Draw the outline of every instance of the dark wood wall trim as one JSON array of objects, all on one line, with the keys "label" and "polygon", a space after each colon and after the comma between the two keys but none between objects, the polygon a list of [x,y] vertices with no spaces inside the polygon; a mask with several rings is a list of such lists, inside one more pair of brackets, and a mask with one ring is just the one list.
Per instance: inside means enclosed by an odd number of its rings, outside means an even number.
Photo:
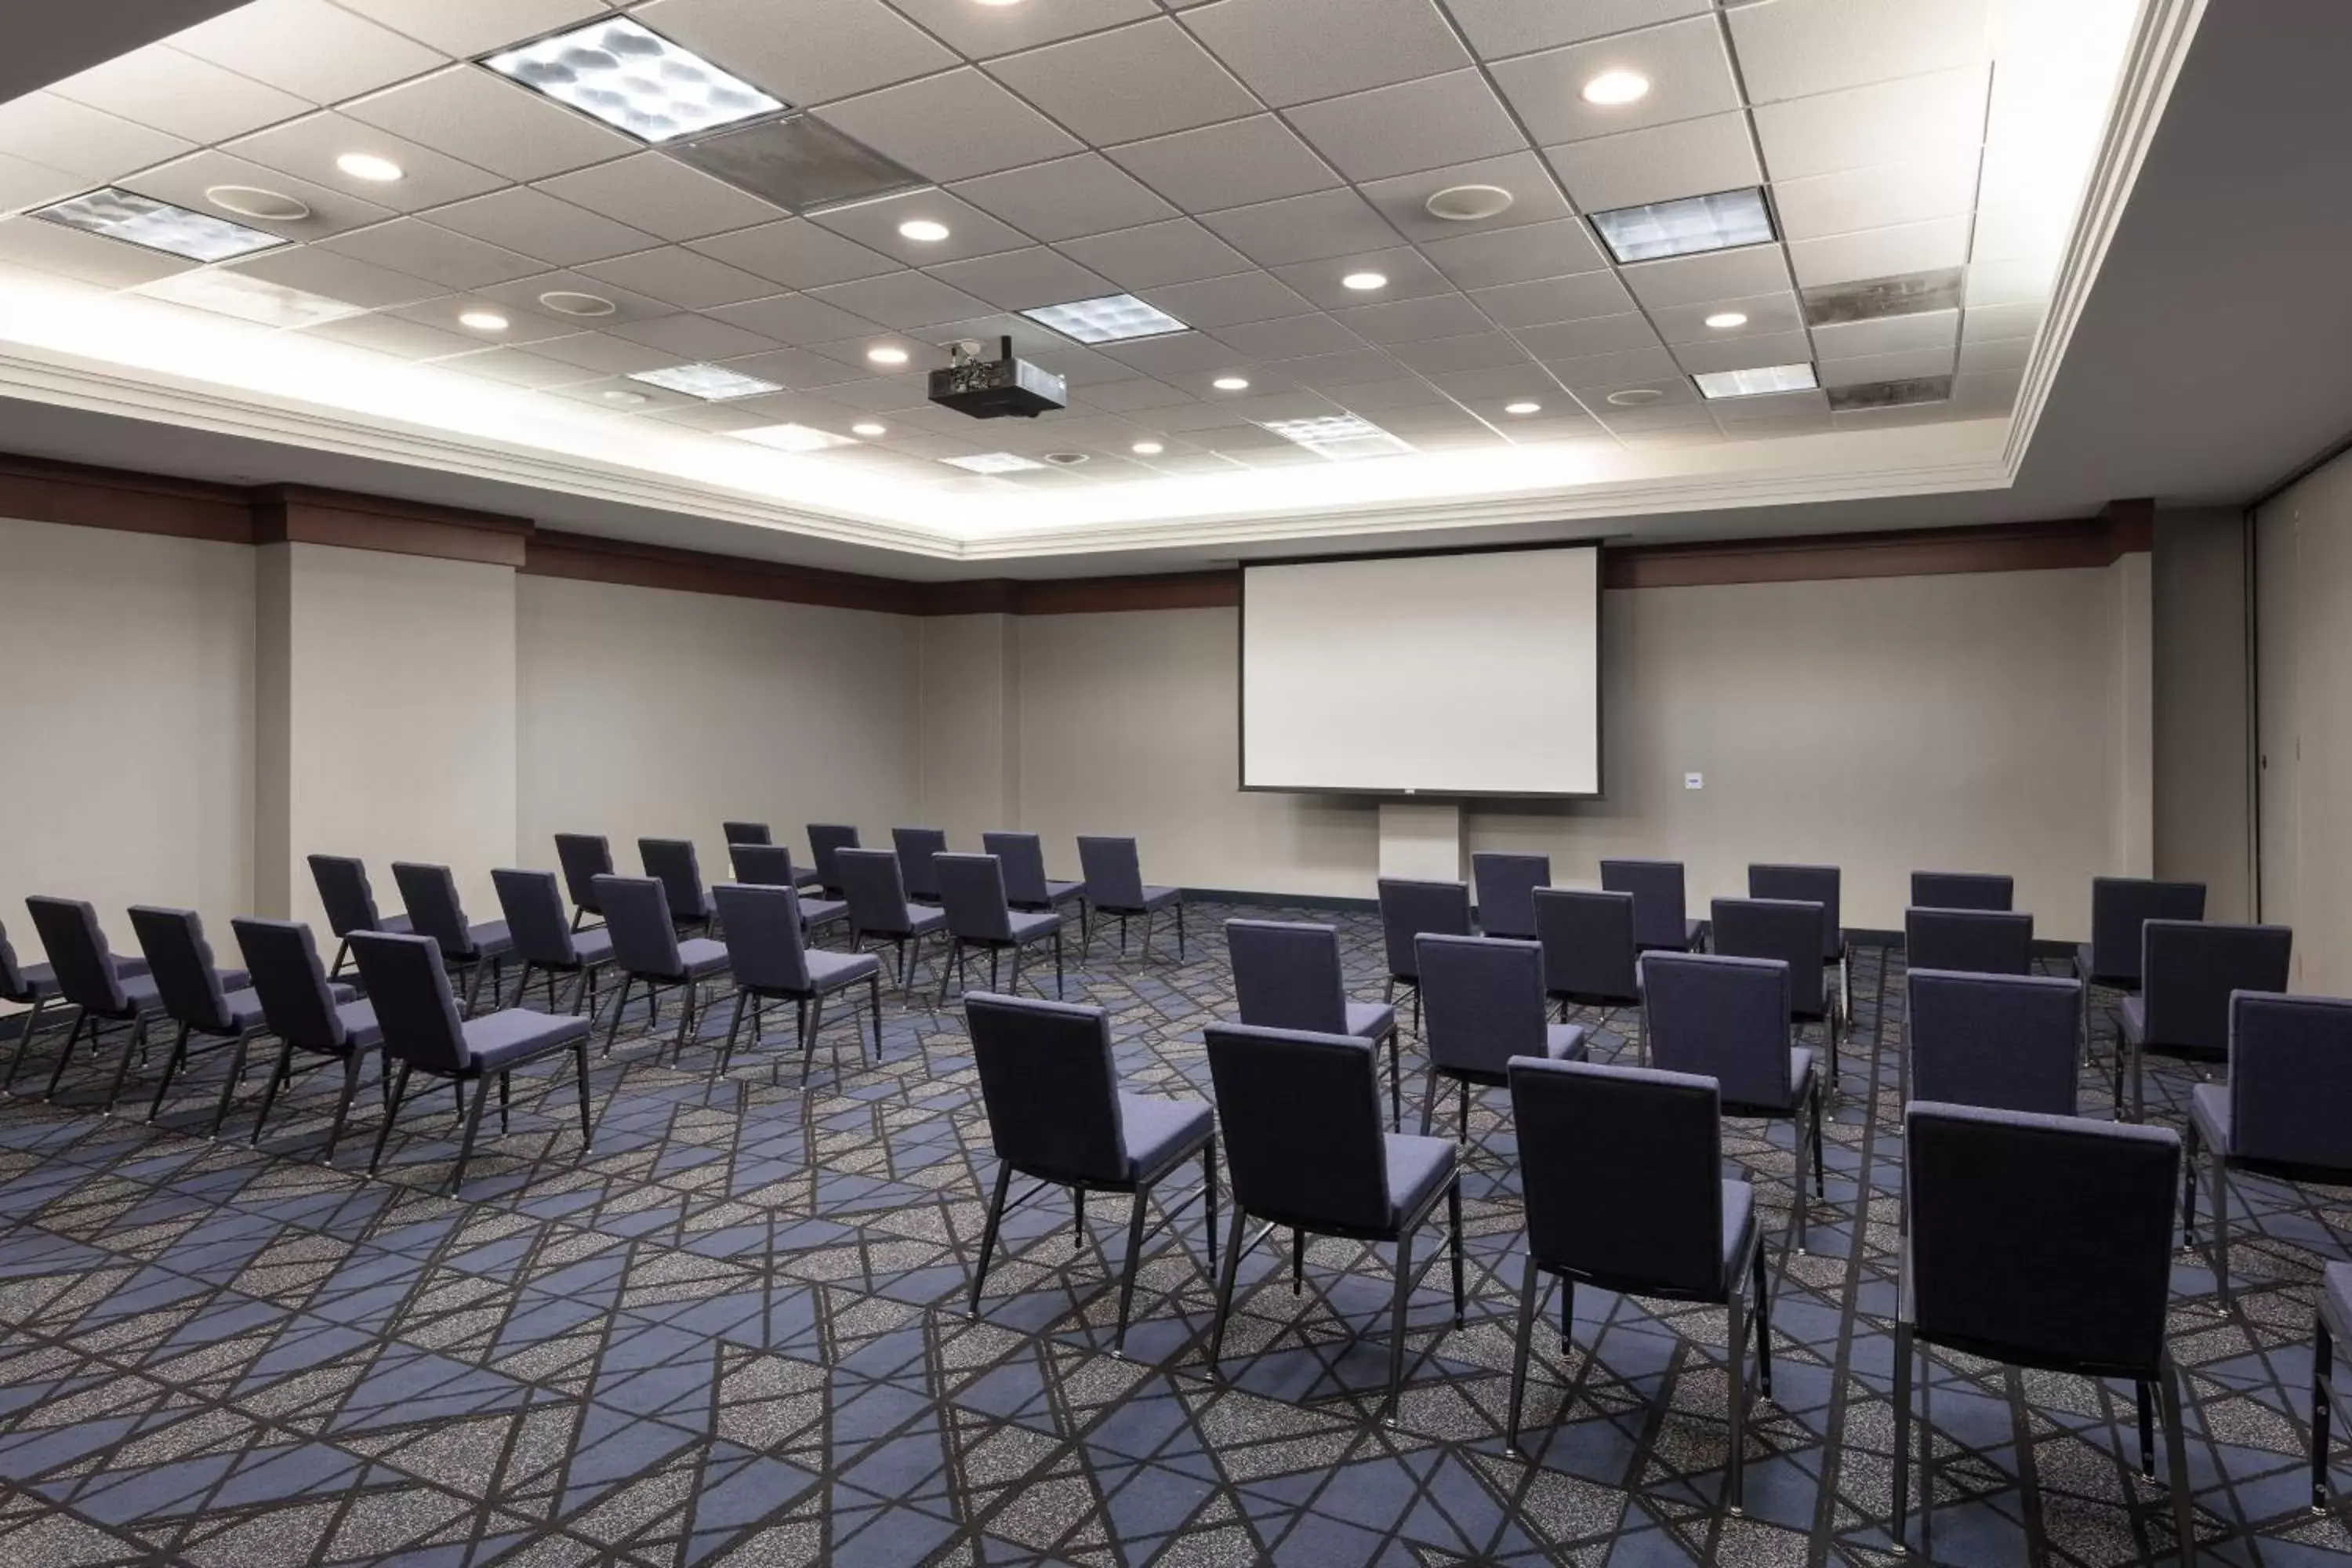
[{"label": "dark wood wall trim", "polygon": [[921,614],[926,596],[934,585],[848,574],[825,572],[775,563],[539,529],[528,538],[520,570],[525,574],[903,615]]},{"label": "dark wood wall trim", "polygon": [[0,455],[0,515],[29,521],[225,542],[251,542],[252,526],[247,493],[238,488],[29,458]]},{"label": "dark wood wall trim", "polygon": [[528,541],[534,531],[528,520],[385,500],[379,498],[294,487],[274,487],[255,492],[250,504],[253,543],[301,542],[520,568],[525,563]]},{"label": "dark wood wall trim", "polygon": [[2098,518],[1953,529],[1804,536],[1613,548],[1604,552],[1604,586],[1618,590],[1874,577],[1972,574],[2107,566],[2125,553],[2151,548],[2153,503],[2117,503]]}]

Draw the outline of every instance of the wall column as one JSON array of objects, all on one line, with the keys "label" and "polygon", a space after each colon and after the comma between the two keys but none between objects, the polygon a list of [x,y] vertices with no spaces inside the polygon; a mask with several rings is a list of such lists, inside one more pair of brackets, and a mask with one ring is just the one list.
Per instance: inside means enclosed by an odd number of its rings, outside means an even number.
[{"label": "wall column", "polygon": [[[1021,828],[1020,708],[1020,618],[1011,614],[989,613],[921,618],[920,738],[920,805],[926,825],[944,830],[954,849],[978,851],[983,831]],[[1059,856],[1048,846],[1049,868],[1061,875]]]}]

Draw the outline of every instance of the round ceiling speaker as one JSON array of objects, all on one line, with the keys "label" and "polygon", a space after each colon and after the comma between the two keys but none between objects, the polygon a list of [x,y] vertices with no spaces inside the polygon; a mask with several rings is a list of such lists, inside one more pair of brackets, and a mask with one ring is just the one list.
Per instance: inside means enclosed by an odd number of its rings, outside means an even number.
[{"label": "round ceiling speaker", "polygon": [[1611,394],[1606,400],[1612,405],[1622,406],[1634,406],[1655,403],[1665,395],[1656,388],[1635,388]]},{"label": "round ceiling speaker", "polygon": [[1081,452],[1045,453],[1045,461],[1060,467],[1075,467],[1089,461],[1089,454]]},{"label": "round ceiling speaker", "polygon": [[616,314],[617,305],[609,299],[583,292],[566,290],[552,290],[539,296],[541,304],[549,310],[567,316],[582,318],[600,318]]},{"label": "round ceiling speaker", "polygon": [[1500,215],[1514,204],[1515,198],[1511,192],[1499,186],[1482,184],[1463,184],[1441,190],[1428,198],[1424,206],[1432,216],[1446,221],[1467,222],[1482,220]]},{"label": "round ceiling speaker", "polygon": [[282,193],[240,184],[220,184],[208,187],[204,195],[211,205],[241,216],[269,221],[292,222],[310,217],[313,210],[308,204]]}]

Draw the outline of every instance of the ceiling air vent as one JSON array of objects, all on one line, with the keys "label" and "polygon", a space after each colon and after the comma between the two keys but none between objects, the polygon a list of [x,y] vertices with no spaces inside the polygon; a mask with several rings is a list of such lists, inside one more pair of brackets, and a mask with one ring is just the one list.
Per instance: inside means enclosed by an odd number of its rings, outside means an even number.
[{"label": "ceiling air vent", "polygon": [[670,154],[738,187],[795,212],[866,201],[927,184],[920,176],[806,114],[795,114],[716,134],[667,151]]},{"label": "ceiling air vent", "polygon": [[1801,292],[1807,325],[1816,327],[1895,316],[1958,309],[1962,303],[1964,270],[1957,267],[1817,287]]},{"label": "ceiling air vent", "polygon": [[1949,399],[1953,376],[1944,375],[1862,383],[1827,389],[1832,412],[1846,412],[1899,407],[1944,401]]}]

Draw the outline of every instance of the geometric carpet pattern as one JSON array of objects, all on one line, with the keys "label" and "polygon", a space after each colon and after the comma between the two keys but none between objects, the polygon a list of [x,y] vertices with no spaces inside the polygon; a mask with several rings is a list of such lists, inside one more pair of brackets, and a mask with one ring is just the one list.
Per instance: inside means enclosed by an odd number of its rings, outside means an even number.
[{"label": "geometric carpet pattern", "polygon": [[[804,1079],[786,1023],[714,1086],[707,1037],[674,1067],[637,1004],[612,1056],[593,1058],[596,1142],[583,1158],[568,1061],[518,1080],[510,1131],[487,1120],[462,1198],[443,1193],[459,1127],[446,1098],[411,1103],[375,1180],[362,1173],[379,1109],[363,1092],[335,1169],[317,1161],[340,1075],[310,1074],[249,1147],[256,1072],[220,1142],[205,1137],[226,1059],[200,1058],[154,1125],[97,1114],[115,1047],[70,1071],[58,1102],[0,1100],[0,1564],[1801,1564],[1890,1563],[1891,1352],[1898,1260],[1900,953],[1857,951],[1853,1024],[1806,1256],[1785,1246],[1793,1168],[1789,1126],[1728,1122],[1726,1157],[1757,1181],[1773,1294],[1775,1395],[1750,1414],[1745,1519],[1720,1509],[1727,1438],[1724,1311],[1579,1290],[1573,1351],[1538,1332],[1523,1461],[1503,1444],[1522,1217],[1505,1096],[1478,1101],[1464,1187],[1471,1305],[1457,1331],[1443,1269],[1414,1294],[1398,1426],[1381,1425],[1391,1282],[1387,1248],[1319,1240],[1295,1296],[1278,1246],[1247,1263],[1221,1382],[1203,1373],[1213,1301],[1199,1206],[1148,1238],[1125,1361],[1110,1354],[1126,1199],[1045,1197],[1011,1215],[978,1321],[963,1307],[994,1169],[961,1011],[889,997],[877,1066],[845,1019],[827,1026]],[[2237,1297],[2224,1314],[2201,1260],[2178,1259],[2170,1336],[2189,1392],[2189,1465],[2206,1561],[2288,1568],[2346,1562],[2348,1515],[2310,1516],[2303,1470],[2314,1281],[2324,1260],[2352,1256],[2344,1192],[2238,1180]],[[2169,1558],[2170,1499],[2137,1474],[2130,1389],[1938,1356],[1931,1397],[1939,1475],[1934,1561],[2101,1567]],[[1219,921],[1237,910],[1195,904],[1190,963],[1096,951],[1070,966],[1067,994],[1108,1007],[1129,1089],[1206,1095],[1202,1026],[1234,1010]],[[1384,973],[1372,916],[1338,916],[1353,994],[1378,996]],[[2194,1066],[2150,1061],[2149,1120],[2179,1126]],[[2104,1035],[2082,1104],[2106,1110]],[[1418,1042],[1406,1038],[1407,1121],[1417,1114]],[[1612,1026],[1595,1059],[1632,1048]]]}]

